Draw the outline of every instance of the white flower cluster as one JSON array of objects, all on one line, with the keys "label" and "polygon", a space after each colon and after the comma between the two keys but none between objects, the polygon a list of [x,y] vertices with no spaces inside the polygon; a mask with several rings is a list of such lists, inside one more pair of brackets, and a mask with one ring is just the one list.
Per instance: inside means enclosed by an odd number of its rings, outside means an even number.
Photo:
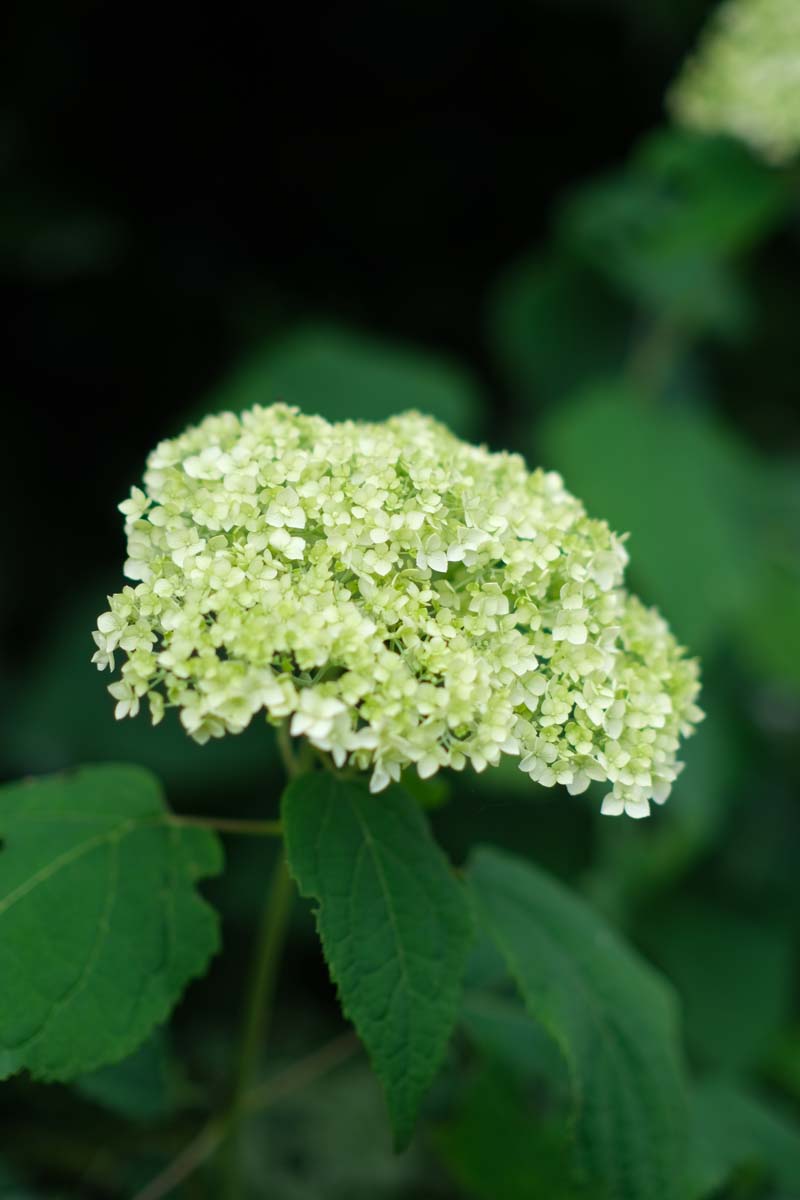
[{"label": "white flower cluster", "polygon": [[535,782],[580,793],[595,779],[613,784],[602,811],[642,816],[665,799],[676,776],[678,740],[697,720],[698,665],[684,656],[664,621],[622,588],[626,549],[604,522],[590,519],[556,473],[529,472],[521,457],[465,444],[432,419],[410,412],[381,424],[331,423],[283,405],[216,416],[155,448],[143,482],[123,505],[128,543],[127,577],[136,582],[111,598],[94,634],[97,666],[113,668],[117,649],[125,654],[121,680],[110,685],[118,717],[133,716],[146,695],[156,723],[166,704],[178,707],[184,728],[198,741],[243,730],[260,710],[331,756],[336,764],[372,770],[371,789],[378,792],[412,763],[424,779],[443,767],[483,769],[512,754]]},{"label": "white flower cluster", "polygon": [[749,143],[769,161],[784,162],[800,151],[800,3],[796,0],[727,0],[712,18],[697,53],[689,59],[669,99],[676,116],[688,126],[706,132],[732,134]]}]

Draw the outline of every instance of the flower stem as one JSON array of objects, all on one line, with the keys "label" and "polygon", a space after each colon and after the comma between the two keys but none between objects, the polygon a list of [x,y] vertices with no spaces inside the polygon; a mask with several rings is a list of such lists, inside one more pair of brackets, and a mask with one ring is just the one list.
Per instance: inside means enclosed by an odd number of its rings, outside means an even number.
[{"label": "flower stem", "polygon": [[299,773],[298,768],[298,763],[292,747],[292,740],[288,730],[288,725],[285,720],[278,727],[276,731],[276,739],[279,752],[286,772],[290,779]]},{"label": "flower stem", "polygon": [[[294,888],[288,869],[285,852],[282,845],[274,867],[259,928],[245,1001],[245,1014],[234,1079],[234,1085],[226,1122],[230,1132],[223,1168],[223,1195],[226,1200],[239,1200],[244,1194],[244,1181],[241,1168],[243,1119],[247,1110],[247,1096],[257,1072],[267,1035],[273,1004],[279,965],[288,925]],[[286,725],[278,729],[278,742],[287,775],[291,778],[303,773],[303,767],[293,753]]]},{"label": "flower stem", "polygon": [[[347,1033],[339,1036],[290,1065],[266,1081],[259,1084],[245,1095],[244,1106],[248,1113],[264,1110],[285,1097],[300,1091],[351,1057],[358,1051],[359,1043],[354,1033]],[[211,1158],[230,1133],[230,1123],[227,1117],[212,1117],[199,1132],[161,1172],[136,1194],[133,1200],[160,1200],[170,1194]]]},{"label": "flower stem", "polygon": [[626,373],[629,380],[640,389],[647,399],[660,399],[664,388],[679,359],[683,344],[680,333],[672,322],[662,319],[654,321],[635,342],[626,366]]},{"label": "flower stem", "polygon": [[282,825],[279,820],[269,821],[260,821],[243,819],[208,817],[172,814],[166,819],[169,825],[188,828],[203,828],[222,833],[239,834],[250,836],[275,836],[280,837],[282,833]]},{"label": "flower stem", "polygon": [[243,1181],[241,1175],[241,1144],[242,1120],[246,1112],[246,1096],[258,1071],[272,1009],[279,964],[291,908],[293,885],[286,862],[285,852],[281,849],[274,870],[263,913],[247,992],[244,1024],[237,1060],[233,1094],[230,1106],[231,1137],[227,1148],[224,1193],[226,1200],[238,1200],[243,1193]]}]

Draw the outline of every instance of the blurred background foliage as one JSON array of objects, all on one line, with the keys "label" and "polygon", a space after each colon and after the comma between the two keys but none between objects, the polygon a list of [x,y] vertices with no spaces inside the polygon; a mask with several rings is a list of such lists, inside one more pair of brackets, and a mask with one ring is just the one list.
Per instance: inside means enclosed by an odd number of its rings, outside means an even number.
[{"label": "blurred background foliage", "polygon": [[[122,25],[112,7],[86,3],[11,8],[0,88],[0,268],[5,305],[0,496],[7,516],[0,586],[0,770],[5,779],[99,759],[151,765],[180,810],[272,816],[283,782],[267,729],[198,749],[174,724],[114,723],[103,680],[90,667],[92,621],[119,580],[124,548],[116,505],[139,475],[150,446],[206,412],[283,399],[329,417],[381,418],[410,406],[431,412],[461,433],[559,470],[588,508],[630,535],[631,583],[703,661],[705,722],[686,752],[687,768],[667,806],[644,824],[598,818],[596,798],[539,791],[514,767],[419,790],[443,845],[459,861],[478,839],[525,853],[587,895],[672,981],[681,1000],[692,1081],[692,1196],[783,1200],[800,1196],[800,738],[800,420],[796,384],[800,280],[800,174],[766,165],[741,144],[671,127],[661,101],[713,6],[706,0],[551,0],[385,5],[350,0],[315,12],[235,5],[219,12],[139,11]],[[567,1182],[566,1092],[549,1042],[534,1040],[505,974],[478,949],[459,1035],[412,1152],[394,1158],[376,1087],[359,1054],[350,1051],[310,1086],[291,1085],[249,1122],[247,1152],[254,1194],[280,1199],[570,1200],[582,1194]],[[0,1090],[0,1197],[112,1198],[134,1195],[191,1141],[224,1095],[252,924],[269,869],[263,845],[230,843],[228,875],[206,889],[223,913],[226,950],[207,979],[192,988],[171,1027],[129,1060],[66,1089],[13,1081]],[[267,1072],[279,1073],[342,1032],[308,912],[297,906]],[[178,1193],[212,1197],[214,1184],[199,1172]]]}]

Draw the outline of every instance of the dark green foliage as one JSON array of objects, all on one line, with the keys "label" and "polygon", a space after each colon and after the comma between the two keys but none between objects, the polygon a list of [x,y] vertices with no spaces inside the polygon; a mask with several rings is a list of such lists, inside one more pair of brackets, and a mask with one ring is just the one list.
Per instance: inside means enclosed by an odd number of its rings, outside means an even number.
[{"label": "dark green foliage", "polygon": [[594,379],[612,374],[631,349],[635,322],[629,308],[597,273],[556,253],[544,258],[535,256],[515,264],[501,278],[491,293],[488,311],[488,335],[499,364],[514,392],[528,404],[551,403]]},{"label": "dark green foliage", "polygon": [[729,1082],[709,1080],[696,1085],[691,1099],[692,1135],[690,1197],[705,1197],[713,1194],[739,1170],[746,1168],[761,1178],[772,1181],[784,1189],[786,1200],[800,1195],[800,1133],[796,1123],[772,1107],[757,1094]]},{"label": "dark green foliage", "polygon": [[583,188],[564,206],[560,232],[569,250],[608,278],[609,282],[640,306],[684,330],[736,334],[747,315],[746,296],[729,263],[767,233],[781,216],[786,197],[785,178],[759,164],[739,144],[671,131],[655,134],[642,145],[622,171],[601,182]]},{"label": "dark green foliage", "polygon": [[163,1030],[159,1029],[129,1057],[76,1079],[73,1086],[81,1096],[106,1109],[135,1121],[153,1121],[164,1117],[169,1113],[171,1105],[172,1080]]},{"label": "dark green foliage", "polygon": [[302,894],[316,900],[316,919],[326,958],[344,1010],[356,1026],[384,1087],[398,1145],[405,1146],[411,1137],[421,1099],[441,1065],[456,1018],[463,971],[472,936],[470,913],[465,894],[431,835],[415,802],[398,787],[374,798],[363,786],[338,779],[326,773],[294,781],[284,796],[283,809],[289,865]]},{"label": "dark green foliage", "polygon": [[221,850],[212,833],[170,825],[158,781],[139,767],[94,767],[0,789],[0,978],[0,1077],[27,1067],[36,1078],[66,1080],[122,1058],[138,1047],[156,1024],[165,1020],[190,980],[204,972],[220,941],[215,915],[197,893],[196,882],[221,870]]},{"label": "dark green foliage", "polygon": [[676,987],[683,1002],[687,1044],[697,1061],[706,1067],[734,1074],[762,1065],[774,1039],[789,1017],[793,968],[795,956],[792,933],[784,922],[731,912],[717,904],[673,896],[648,916],[646,931],[647,947]]},{"label": "dark green foliage", "polygon": [[564,1122],[542,1114],[515,1074],[491,1066],[486,1066],[467,1075],[453,1117],[436,1132],[436,1145],[455,1177],[470,1195],[487,1200],[578,1200],[584,1193],[564,1167],[569,1155],[568,1140]]},{"label": "dark green foliage", "polygon": [[751,565],[758,548],[757,502],[760,479],[757,462],[720,425],[695,408],[656,406],[644,391],[622,384],[597,387],[558,407],[540,429],[538,443],[543,460],[563,473],[568,486],[580,492],[592,516],[603,516],[616,531],[630,534],[631,575],[646,600],[658,605],[682,640],[700,654],[714,648],[729,634],[752,602],[756,578]]},{"label": "dark green foliage", "polygon": [[579,899],[531,865],[494,851],[480,850],[474,858],[468,873],[481,921],[503,955],[531,1016],[541,1023],[560,1048],[568,1068],[573,1093],[576,1166],[581,1174],[611,1200],[683,1200],[686,1184],[687,1112],[676,1007],[669,986],[642,961]]}]

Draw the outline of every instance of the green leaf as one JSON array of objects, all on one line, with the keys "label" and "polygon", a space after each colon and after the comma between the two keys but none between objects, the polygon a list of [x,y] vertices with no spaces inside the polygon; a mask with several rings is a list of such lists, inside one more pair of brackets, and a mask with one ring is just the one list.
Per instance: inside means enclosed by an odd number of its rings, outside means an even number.
[{"label": "green leaf", "polygon": [[585,1176],[613,1200],[685,1200],[687,1151],[686,1103],[674,1002],[669,988],[594,912],[562,886],[531,865],[495,850],[477,851],[468,870],[479,916],[502,952],[532,1017],[543,1025],[562,1049],[573,1083],[576,1158]]},{"label": "green leaf", "polygon": [[268,405],[280,400],[331,420],[357,419],[379,421],[412,408],[435,417],[459,434],[469,436],[475,432],[479,402],[478,390],[471,376],[450,361],[418,349],[383,342],[339,328],[324,325],[299,328],[284,339],[256,351],[220,385],[204,404],[204,412],[225,410],[240,411],[255,404]]},{"label": "green leaf", "polygon": [[487,315],[489,340],[498,363],[517,398],[529,402],[557,400],[596,379],[616,371],[627,357],[632,329],[632,310],[594,273],[562,256],[553,255],[543,258],[537,256],[514,264],[492,289]]},{"label": "green leaf", "polygon": [[765,165],[745,147],[732,138],[701,135],[674,128],[655,132],[645,139],[633,157],[634,170],[652,181],[653,189],[659,191],[669,215],[662,234],[666,244],[673,248],[689,247],[722,257],[738,255],[757,245],[782,220],[791,201],[791,193],[783,174]]},{"label": "green leaf", "polygon": [[682,998],[687,1044],[698,1061],[709,1067],[736,1073],[759,1064],[790,1012],[795,954],[791,930],[776,922],[735,913],[719,905],[687,897],[670,896],[658,910],[648,914],[641,937],[650,954],[669,977]]},{"label": "green leaf", "polygon": [[535,1095],[527,1091],[514,1073],[501,1070],[495,1065],[482,1065],[461,1085],[456,1113],[434,1130],[434,1143],[455,1180],[472,1196],[487,1200],[575,1200],[586,1194],[572,1177],[568,1131],[564,1123],[541,1111]]},{"label": "green leaf", "polygon": [[510,996],[487,991],[467,992],[460,1017],[460,1025],[470,1043],[479,1051],[484,1059],[495,1064],[508,1073],[527,1081],[545,1081],[552,1097],[565,1101],[569,1099],[571,1086],[565,1062],[558,1045],[542,1025],[533,1022],[518,993]]},{"label": "green leaf", "polygon": [[218,839],[204,830],[181,828],[171,822],[158,781],[144,769],[128,766],[101,766],[5,786],[0,791],[0,946],[0,1064],[3,1076],[26,1067],[38,1079],[67,1080],[129,1055],[169,1013],[189,981],[204,972],[220,941],[216,916],[195,890],[197,881],[222,869]]},{"label": "green leaf", "polygon": [[649,185],[638,180],[621,178],[603,182],[584,190],[565,211],[569,239],[591,266],[598,270],[605,263],[608,276],[623,293],[639,303],[647,312],[694,333],[707,330],[726,335],[742,333],[750,314],[746,295],[730,266],[690,246],[675,251],[669,238],[663,237],[665,216]]},{"label": "green leaf", "polygon": [[689,1195],[694,1200],[716,1193],[739,1168],[752,1168],[789,1191],[792,1197],[800,1196],[800,1127],[754,1093],[732,1083],[711,1080],[695,1086],[691,1099],[691,1184]]},{"label": "green leaf", "polygon": [[466,895],[431,835],[418,805],[398,787],[374,797],[357,784],[322,773],[294,780],[283,796],[283,815],[289,866],[302,894],[317,901],[317,925],[326,958],[346,1015],[353,1021],[385,1089],[396,1141],[401,1148],[409,1142],[420,1103],[442,1062],[457,1015],[465,964],[473,932]]},{"label": "green leaf", "polygon": [[108,1110],[134,1121],[151,1121],[165,1116],[171,1108],[171,1090],[166,1048],[163,1030],[158,1029],[130,1056],[119,1062],[78,1078],[73,1086],[80,1095]]},{"label": "green leaf", "polygon": [[760,677],[772,680],[796,693],[800,690],[800,622],[797,615],[800,610],[800,562],[789,565],[763,564],[757,578],[757,592],[751,609],[744,614],[739,631],[739,648],[749,668]]},{"label": "green leaf", "polygon": [[747,315],[747,299],[732,268],[732,260],[768,233],[782,214],[788,193],[780,176],[764,167],[734,141],[701,137],[677,131],[659,131],[644,142],[620,172],[582,188],[564,207],[560,233],[565,246],[581,260],[592,266],[644,309],[684,329],[726,333],[739,331]]},{"label": "green leaf", "polygon": [[[759,542],[760,560],[755,565],[756,584],[752,606],[743,616],[738,630],[737,645],[745,663],[754,674],[796,694],[800,691],[800,622],[796,619],[800,606],[800,460],[796,457],[778,458],[772,456],[759,493],[761,521]],[[767,354],[762,347],[762,358]]]},{"label": "green leaf", "polygon": [[800,1104],[800,1025],[796,1019],[794,1025],[782,1031],[772,1044],[768,1058],[763,1065],[765,1076],[782,1090],[796,1105]]},{"label": "green leaf", "polygon": [[567,484],[586,504],[590,514],[604,519],[619,532],[630,532],[630,574],[648,603],[657,603],[678,634],[696,652],[708,651],[738,621],[751,603],[755,585],[753,562],[758,553],[756,501],[761,480],[760,467],[725,429],[697,410],[660,408],[623,384],[595,387],[556,409],[539,431],[539,446],[547,465],[563,472]]}]

